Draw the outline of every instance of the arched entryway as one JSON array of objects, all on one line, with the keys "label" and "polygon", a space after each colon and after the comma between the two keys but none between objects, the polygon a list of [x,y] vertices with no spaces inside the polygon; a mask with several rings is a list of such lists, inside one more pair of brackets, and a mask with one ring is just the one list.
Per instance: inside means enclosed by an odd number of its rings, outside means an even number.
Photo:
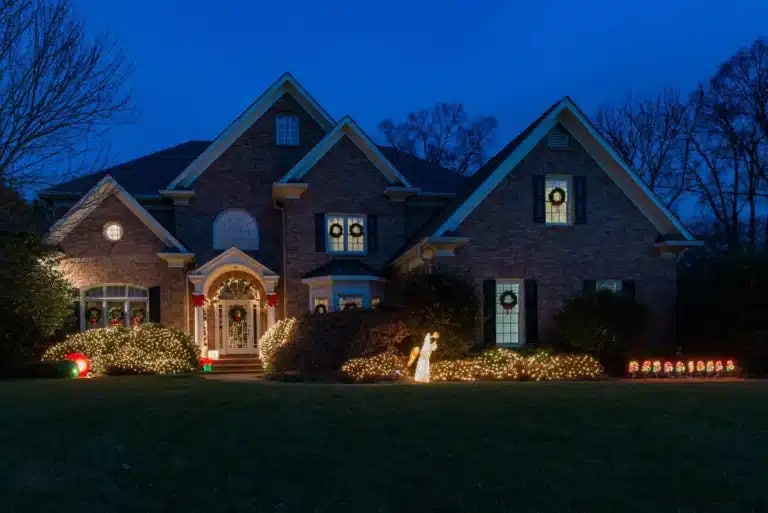
[{"label": "arched entryway", "polygon": [[265,266],[237,248],[232,247],[204,265],[190,272],[188,276],[194,287],[195,338],[201,349],[201,355],[206,356],[209,350],[216,350],[220,355],[233,354],[257,354],[257,343],[260,337],[275,321],[275,305],[265,300],[273,293],[279,277]]}]

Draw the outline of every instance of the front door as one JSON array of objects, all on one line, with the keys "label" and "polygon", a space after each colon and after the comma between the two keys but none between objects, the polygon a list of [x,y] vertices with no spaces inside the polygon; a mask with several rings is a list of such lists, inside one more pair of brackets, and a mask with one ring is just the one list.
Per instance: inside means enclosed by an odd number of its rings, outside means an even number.
[{"label": "front door", "polygon": [[252,300],[223,300],[219,309],[222,339],[221,350],[223,354],[244,354],[256,352],[255,334],[257,329],[258,316],[253,315],[257,302]]}]

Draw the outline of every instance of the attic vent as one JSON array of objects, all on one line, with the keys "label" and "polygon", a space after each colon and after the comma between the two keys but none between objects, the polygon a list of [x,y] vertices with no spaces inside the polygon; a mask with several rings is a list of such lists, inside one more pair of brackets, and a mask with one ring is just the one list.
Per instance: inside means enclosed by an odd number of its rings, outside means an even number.
[{"label": "attic vent", "polygon": [[551,130],[547,136],[547,147],[554,149],[568,149],[570,145],[570,135],[560,127],[556,127]]}]

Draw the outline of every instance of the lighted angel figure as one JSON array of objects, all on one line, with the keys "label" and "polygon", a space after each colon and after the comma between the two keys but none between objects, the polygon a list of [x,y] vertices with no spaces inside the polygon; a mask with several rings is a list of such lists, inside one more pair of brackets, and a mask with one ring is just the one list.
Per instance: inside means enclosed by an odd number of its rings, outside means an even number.
[{"label": "lighted angel figure", "polygon": [[439,332],[429,333],[425,336],[424,341],[418,355],[418,360],[414,378],[416,382],[425,383],[430,383],[430,361],[431,353],[437,349],[437,340],[439,337]]}]

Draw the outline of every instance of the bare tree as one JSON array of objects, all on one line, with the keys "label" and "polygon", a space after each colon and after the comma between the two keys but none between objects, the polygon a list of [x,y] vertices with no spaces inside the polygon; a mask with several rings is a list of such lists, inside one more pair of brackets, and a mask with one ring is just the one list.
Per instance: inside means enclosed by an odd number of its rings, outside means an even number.
[{"label": "bare tree", "polygon": [[690,155],[690,147],[687,143],[683,129],[687,108],[686,102],[681,99],[679,92],[673,89],[666,89],[654,97],[640,98],[628,95],[624,102],[616,106],[600,106],[595,119],[596,125],[622,158],[636,170],[643,181],[671,208],[687,189],[690,177],[688,167]]},{"label": "bare tree", "polygon": [[443,167],[464,175],[475,170],[486,161],[488,147],[492,140],[498,124],[493,116],[482,116],[472,119],[461,104],[439,103],[428,109],[422,109],[409,114],[404,122],[396,123],[391,119],[386,119],[379,124],[379,128],[384,135],[389,145],[405,153],[420,157],[435,165]]},{"label": "bare tree", "polygon": [[98,139],[130,110],[130,94],[125,84],[132,71],[115,42],[105,39],[93,39],[87,36],[84,24],[73,17],[68,0],[4,0],[0,7],[0,182],[14,189],[27,189],[58,182],[72,170],[70,166],[86,159],[98,146]]}]

